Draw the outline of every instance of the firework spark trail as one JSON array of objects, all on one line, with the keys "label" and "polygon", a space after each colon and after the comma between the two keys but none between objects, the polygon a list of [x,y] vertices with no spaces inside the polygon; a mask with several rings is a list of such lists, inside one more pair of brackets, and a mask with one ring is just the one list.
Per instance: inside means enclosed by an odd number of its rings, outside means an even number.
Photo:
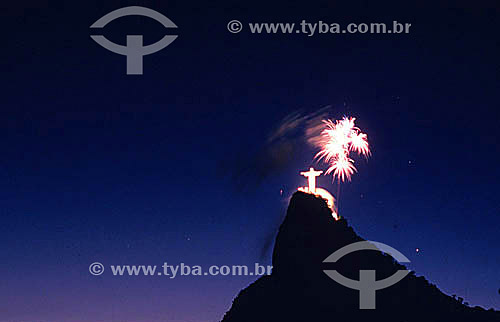
[{"label": "firework spark trail", "polygon": [[321,133],[320,137],[316,143],[322,149],[314,156],[319,160],[323,160],[330,165],[325,174],[329,174],[333,172],[333,177],[337,178],[338,182],[350,181],[353,173],[357,171],[354,165],[354,160],[349,157],[351,150],[366,157],[371,154],[366,134],[361,133],[360,129],[355,126],[355,118],[344,117],[342,120],[338,120],[334,122],[331,120],[324,120],[323,123],[326,127]]}]

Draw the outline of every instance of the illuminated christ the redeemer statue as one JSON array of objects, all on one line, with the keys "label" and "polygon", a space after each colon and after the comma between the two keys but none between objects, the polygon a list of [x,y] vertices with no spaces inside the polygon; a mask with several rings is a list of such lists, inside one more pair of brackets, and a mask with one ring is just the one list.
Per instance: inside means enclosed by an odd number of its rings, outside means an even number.
[{"label": "illuminated christ the redeemer statue", "polygon": [[326,200],[328,205],[332,212],[332,216],[337,220],[339,219],[337,213],[335,209],[335,203],[334,205],[335,200],[333,196],[326,190],[322,188],[316,188],[316,177],[320,176],[324,171],[317,171],[311,167],[308,172],[301,172],[300,174],[308,178],[308,187],[299,187],[298,190],[304,192],[313,194],[322,198]]},{"label": "illuminated christ the redeemer statue", "polygon": [[321,175],[324,172],[322,171],[315,171],[314,168],[311,167],[309,171],[307,172],[301,172],[300,174],[308,178],[308,191],[314,194],[316,193],[316,177]]}]

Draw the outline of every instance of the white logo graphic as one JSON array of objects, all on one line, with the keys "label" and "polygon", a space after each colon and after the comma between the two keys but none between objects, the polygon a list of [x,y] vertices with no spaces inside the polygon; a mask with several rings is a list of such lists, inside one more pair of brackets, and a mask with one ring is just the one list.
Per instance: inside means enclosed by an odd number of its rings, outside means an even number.
[{"label": "white logo graphic", "polygon": [[[395,284],[404,278],[409,272],[408,270],[399,270],[391,276],[382,280],[375,280],[375,270],[360,270],[360,280],[354,280],[347,278],[339,273],[335,270],[324,270],[324,273],[340,284],[349,288],[359,290],[360,292],[360,309],[375,309],[376,297],[375,291],[386,288]],[[385,244],[373,241],[361,241],[347,245],[334,252],[323,261],[325,263],[330,263],[335,262],[344,256],[355,251],[364,250],[374,250],[383,252],[391,255],[399,262],[410,262],[410,260],[397,250]]]},{"label": "white logo graphic", "polygon": [[[154,53],[164,48],[173,42],[179,36],[175,35],[166,35],[159,41],[151,45],[143,46],[143,35],[127,35],[127,42],[126,46],[117,44],[110,41],[102,35],[91,35],[91,38],[103,47],[113,52],[127,57],[127,75],[143,75],[143,56]],[[166,28],[178,28],[171,20],[160,13],[151,9],[137,6],[130,6],[113,11],[102,17],[89,27],[92,28],[102,28],[110,22],[118,18],[131,15],[137,15],[149,17],[158,21]]]}]

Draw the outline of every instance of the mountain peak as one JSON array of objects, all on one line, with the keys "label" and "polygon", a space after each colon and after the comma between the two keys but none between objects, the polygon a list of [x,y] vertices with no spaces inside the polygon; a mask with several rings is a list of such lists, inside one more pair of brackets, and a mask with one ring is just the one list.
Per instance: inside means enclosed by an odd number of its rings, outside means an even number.
[{"label": "mountain peak", "polygon": [[264,321],[327,321],[335,320],[344,321],[423,321],[500,321],[500,311],[487,311],[479,307],[468,307],[452,297],[445,295],[434,285],[411,272],[400,281],[392,286],[376,291],[376,310],[360,310],[359,305],[360,294],[358,290],[348,288],[338,283],[325,274],[324,270],[336,270],[347,278],[359,281],[360,270],[375,270],[377,280],[385,279],[399,270],[406,270],[404,266],[398,263],[390,256],[380,251],[366,250],[353,252],[344,256],[335,263],[323,263],[329,255],[345,246],[365,240],[356,234],[345,219],[334,220],[326,201],[311,194],[296,192],[291,198],[286,216],[277,235],[272,259],[273,270],[271,275],[262,277],[239,293],[234,300],[231,308],[224,317],[223,322]]}]

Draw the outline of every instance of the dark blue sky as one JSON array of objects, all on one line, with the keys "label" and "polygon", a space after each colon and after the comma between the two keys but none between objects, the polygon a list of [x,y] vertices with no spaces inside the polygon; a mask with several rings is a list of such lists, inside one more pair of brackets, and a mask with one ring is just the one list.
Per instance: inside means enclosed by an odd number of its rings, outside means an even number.
[{"label": "dark blue sky", "polygon": [[[244,5],[145,1],[59,3],[37,2],[8,5],[2,19],[9,27],[2,44],[2,112],[0,116],[1,158],[0,213],[0,320],[75,321],[209,321],[220,319],[239,290],[255,279],[248,277],[114,277],[108,273],[96,278],[88,273],[88,265],[96,260],[105,264],[160,265],[164,262],[197,265],[270,264],[270,252],[266,246],[284,216],[288,196],[306,180],[297,174],[312,165],[314,152],[304,145],[289,165],[271,172],[261,183],[251,179],[239,190],[228,175],[243,166],[233,160],[259,153],[272,129],[289,113],[301,109],[307,113],[329,105],[332,118],[353,115],[371,142],[373,155],[368,162],[360,162],[352,182],[342,186],[341,211],[362,237],[392,245],[411,259],[410,267],[449,294],[457,294],[473,305],[500,309],[499,200],[499,86],[498,8],[449,8],[444,4],[431,8],[386,8],[367,4],[349,8],[336,4]],[[144,58],[144,76],[125,76],[125,58],[105,50],[90,39],[90,24],[108,12],[129,5],[142,5],[161,12],[177,24],[179,38],[166,49]],[[226,23],[233,19],[249,22],[368,22],[411,22],[410,35],[261,35],[228,33]],[[148,18],[128,17],[109,24],[103,33],[113,41],[124,44],[126,34],[144,34],[145,44],[155,42],[166,32],[162,26]],[[319,179],[322,187],[335,191],[328,178]],[[258,174],[249,161],[246,171]]]}]

